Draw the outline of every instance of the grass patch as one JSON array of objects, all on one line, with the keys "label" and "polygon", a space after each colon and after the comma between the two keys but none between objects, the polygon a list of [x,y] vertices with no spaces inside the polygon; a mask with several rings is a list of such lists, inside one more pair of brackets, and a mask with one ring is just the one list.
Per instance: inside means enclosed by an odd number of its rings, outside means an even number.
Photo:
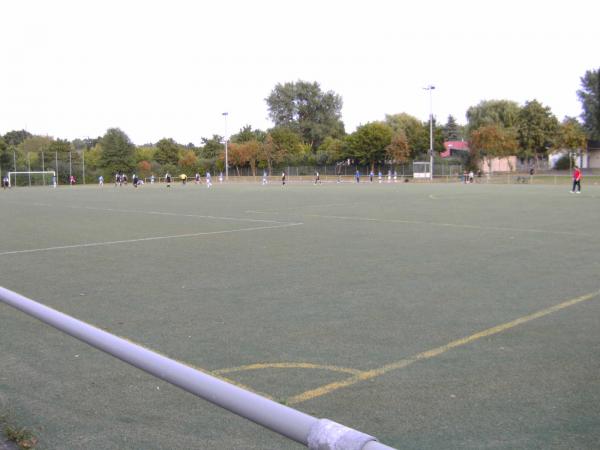
[{"label": "grass patch", "polygon": [[0,415],[0,425],[4,434],[8,440],[13,442],[21,449],[32,449],[37,445],[38,439],[31,430],[26,427],[20,427],[14,424],[9,420],[8,415]]}]

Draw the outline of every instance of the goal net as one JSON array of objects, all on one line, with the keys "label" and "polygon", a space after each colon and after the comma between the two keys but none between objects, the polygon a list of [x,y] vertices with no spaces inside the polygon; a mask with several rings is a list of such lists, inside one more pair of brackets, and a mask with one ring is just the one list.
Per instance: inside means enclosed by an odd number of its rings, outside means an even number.
[{"label": "goal net", "polygon": [[55,171],[14,171],[12,172],[8,172],[9,186],[30,186],[35,185],[39,186],[48,185],[53,185],[56,179],[55,175]]}]

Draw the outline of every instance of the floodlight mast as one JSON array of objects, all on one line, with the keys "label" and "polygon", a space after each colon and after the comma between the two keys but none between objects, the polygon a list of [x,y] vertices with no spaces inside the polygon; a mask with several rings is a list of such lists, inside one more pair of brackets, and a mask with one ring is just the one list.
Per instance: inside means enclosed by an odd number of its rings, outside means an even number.
[{"label": "floodlight mast", "polygon": [[433,166],[434,160],[433,162],[434,157],[433,148],[433,124],[432,101],[432,90],[436,89],[432,84],[422,89],[429,91],[430,103],[430,112],[429,116],[430,126],[430,146],[429,150],[430,160],[430,180],[433,181]]},{"label": "floodlight mast", "polygon": [[228,145],[227,126],[227,122],[228,112],[223,112],[222,115],[224,116],[225,120],[225,135],[224,139],[225,143],[225,177],[228,182]]}]

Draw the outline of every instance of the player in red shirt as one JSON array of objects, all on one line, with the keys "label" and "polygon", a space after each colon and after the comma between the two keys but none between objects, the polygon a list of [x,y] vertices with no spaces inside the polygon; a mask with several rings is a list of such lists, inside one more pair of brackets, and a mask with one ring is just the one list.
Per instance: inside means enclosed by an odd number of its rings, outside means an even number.
[{"label": "player in red shirt", "polygon": [[[581,172],[580,170],[576,165],[573,172],[573,185],[571,193],[576,193],[580,194],[581,187],[580,183],[581,179]],[[577,190],[576,192],[576,188],[577,186]]]}]

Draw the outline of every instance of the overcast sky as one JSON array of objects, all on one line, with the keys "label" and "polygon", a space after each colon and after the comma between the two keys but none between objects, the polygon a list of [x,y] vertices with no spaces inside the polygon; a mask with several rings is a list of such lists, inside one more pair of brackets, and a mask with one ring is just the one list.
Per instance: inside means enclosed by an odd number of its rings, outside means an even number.
[{"label": "overcast sky", "polygon": [[421,88],[429,84],[437,86],[433,93],[433,114],[444,124],[449,114],[464,124],[466,110],[484,99],[537,100],[550,107],[560,120],[566,115],[580,116],[581,106],[575,95],[585,71],[600,68],[600,2],[579,0],[538,2],[525,0],[480,1],[320,0],[127,1],[3,0],[0,4],[0,135],[15,128],[68,139],[100,136],[110,127],[121,127],[137,145],[170,137],[183,144],[226,132],[223,111],[229,112],[227,130],[230,135],[246,124],[262,129],[272,127],[264,100],[277,83],[301,80],[318,82],[324,91],[332,90],[343,97],[342,118],[349,133],[361,124],[384,119],[386,114],[405,112],[425,121],[429,114],[429,93]]}]

